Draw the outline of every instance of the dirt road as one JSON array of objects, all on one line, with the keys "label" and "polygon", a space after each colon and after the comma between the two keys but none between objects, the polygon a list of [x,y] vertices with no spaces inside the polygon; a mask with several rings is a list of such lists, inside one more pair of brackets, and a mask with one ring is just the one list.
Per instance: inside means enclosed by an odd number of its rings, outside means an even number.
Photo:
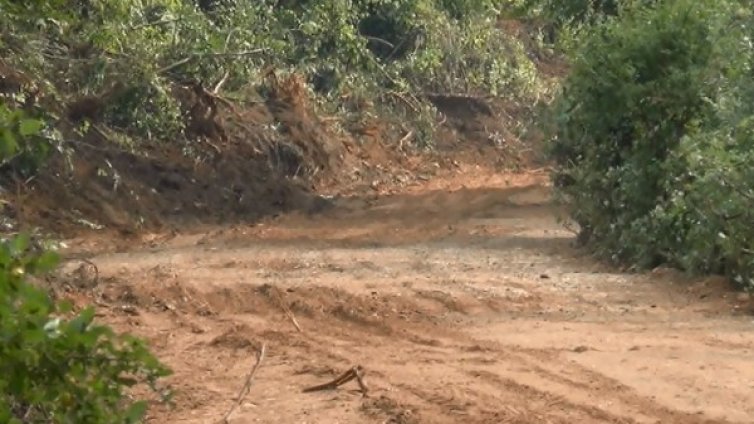
[{"label": "dirt road", "polygon": [[[572,235],[557,224],[543,176],[528,175],[439,180],[391,195],[334,199],[334,206],[315,216],[295,214],[254,226],[227,228],[196,235],[155,240],[153,248],[95,256],[102,278],[98,290],[104,320],[148,338],[158,355],[174,369],[175,409],[157,407],[149,413],[154,423],[216,423],[231,405],[264,342],[268,353],[243,404],[231,417],[231,423],[754,423],[754,324],[744,301],[716,279],[692,280],[667,272],[628,275],[596,263],[571,248]],[[354,381],[334,391],[302,393],[304,387],[325,382],[357,363],[365,368],[369,395],[363,399]],[[280,305],[287,304],[303,330],[299,333]]]}]

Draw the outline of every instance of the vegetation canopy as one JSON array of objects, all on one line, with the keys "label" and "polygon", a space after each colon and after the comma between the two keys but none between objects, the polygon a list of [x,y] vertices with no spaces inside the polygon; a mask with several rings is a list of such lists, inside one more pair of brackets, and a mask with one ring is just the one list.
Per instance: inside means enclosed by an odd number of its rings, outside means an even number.
[{"label": "vegetation canopy", "polygon": [[754,287],[754,233],[751,229],[754,183],[748,162],[751,158],[752,26],[750,11],[737,1],[702,1],[676,0],[626,7],[619,16],[585,30],[572,57],[572,68],[554,108],[554,135],[550,150],[557,164],[555,176],[560,192],[571,206],[571,215],[581,227],[581,239],[600,254],[617,261],[651,267],[666,262],[690,271],[725,273],[744,287]]}]

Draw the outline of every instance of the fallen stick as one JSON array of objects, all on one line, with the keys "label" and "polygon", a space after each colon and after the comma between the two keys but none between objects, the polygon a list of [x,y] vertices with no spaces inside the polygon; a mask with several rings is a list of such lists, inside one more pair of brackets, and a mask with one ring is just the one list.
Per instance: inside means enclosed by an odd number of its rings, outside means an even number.
[{"label": "fallen stick", "polygon": [[407,141],[412,137],[413,137],[414,133],[412,130],[409,130],[406,135],[399,140],[398,146],[399,150],[403,150],[404,144]]},{"label": "fallen stick", "polygon": [[360,387],[363,396],[366,396],[368,389],[363,378],[364,370],[360,365],[356,365],[329,382],[303,389],[303,393],[326,390],[332,390],[352,380],[356,379]]},{"label": "fallen stick", "polygon": [[293,313],[290,309],[286,304],[284,300],[283,295],[279,288],[273,285],[273,287],[277,296],[279,305],[281,308],[291,321],[299,333],[303,331],[296,319]]},{"label": "fallen stick", "polygon": [[257,361],[250,372],[247,377],[244,385],[239,393],[236,401],[226,413],[220,422],[223,424],[227,424],[229,423],[228,419],[235,409],[239,407],[250,390],[251,385],[255,374],[257,370],[261,364],[265,356],[266,350],[266,344],[267,343],[263,344],[257,357]]},{"label": "fallen stick", "polygon": [[226,71],[222,78],[215,86],[212,92],[215,96],[216,95],[218,94],[221,88],[227,80],[229,76],[229,72]]},{"label": "fallen stick", "polygon": [[295,317],[291,311],[286,309],[286,313],[298,332],[303,332]]},{"label": "fallen stick", "polygon": [[353,368],[355,373],[357,382],[362,392],[362,397],[366,397],[368,392],[368,388],[364,379],[364,371],[362,367],[358,366],[357,366]]}]

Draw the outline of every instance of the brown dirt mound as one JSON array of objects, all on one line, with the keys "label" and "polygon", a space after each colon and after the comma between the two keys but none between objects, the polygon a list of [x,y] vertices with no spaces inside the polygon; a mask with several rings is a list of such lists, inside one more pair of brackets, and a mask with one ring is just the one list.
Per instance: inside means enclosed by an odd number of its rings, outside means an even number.
[{"label": "brown dirt mound", "polygon": [[56,156],[32,182],[4,181],[0,176],[0,186],[14,189],[0,192],[6,231],[18,231],[38,227],[68,236],[99,233],[111,244],[125,240],[110,237],[157,231],[163,234],[211,225],[245,224],[292,211],[303,211],[308,215],[331,209],[333,202],[315,193],[344,196],[398,192],[445,174],[468,171],[463,166],[492,166],[499,170],[531,164],[530,150],[511,127],[528,111],[515,111],[501,101],[433,95],[432,99],[446,118],[438,127],[435,151],[418,151],[398,141],[405,137],[388,123],[367,116],[357,122],[334,124],[338,119],[320,118],[308,96],[304,81],[296,75],[279,76],[271,72],[266,77],[264,98],[257,92],[244,93],[245,104],[232,103],[198,84],[174,87],[174,95],[181,105],[186,119],[188,139],[170,143],[142,142],[132,151],[121,144],[100,124],[81,141],[71,142],[72,154]]},{"label": "brown dirt mound", "polygon": [[[187,121],[187,134],[193,139],[169,144],[142,142],[135,151],[122,147],[101,130],[91,132],[83,141],[71,144],[75,151],[69,158],[59,154],[30,184],[17,183],[17,193],[6,192],[7,216],[24,227],[40,225],[52,231],[70,234],[102,227],[130,234],[138,230],[212,223],[253,222],[263,217],[291,210],[317,211],[327,206],[323,199],[311,194],[311,177],[324,170],[334,168],[340,155],[337,139],[329,134],[313,115],[301,82],[294,77],[270,82],[270,101],[253,104],[239,112],[234,105],[198,86],[175,88],[175,96],[182,104]],[[3,186],[11,186],[14,182],[4,181]]]}]

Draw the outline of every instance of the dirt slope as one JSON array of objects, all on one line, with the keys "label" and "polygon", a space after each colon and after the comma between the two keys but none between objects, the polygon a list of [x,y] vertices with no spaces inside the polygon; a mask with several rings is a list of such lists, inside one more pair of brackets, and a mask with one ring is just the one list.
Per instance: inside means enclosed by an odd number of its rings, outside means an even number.
[{"label": "dirt slope", "polygon": [[[176,371],[171,381],[177,391],[175,408],[154,407],[149,416],[153,423],[215,423],[231,405],[264,342],[268,353],[244,402],[231,418],[232,423],[743,423],[754,421],[754,369],[751,365],[754,333],[747,307],[718,280],[692,281],[665,271],[642,275],[623,274],[596,264],[571,248],[571,235],[556,223],[544,176],[536,174],[502,175],[466,168],[424,184],[413,185],[393,194],[336,198],[335,207],[316,216],[294,213],[256,225],[228,227],[198,234],[159,238],[148,248],[92,257],[101,274],[96,292],[104,321],[148,338],[159,356]],[[365,367],[370,393],[362,398],[354,382],[333,391],[302,393],[302,388],[327,381],[356,363]],[[298,332],[281,308],[281,301],[291,309],[303,331]],[[79,264],[71,260],[65,269],[72,272]]]}]

